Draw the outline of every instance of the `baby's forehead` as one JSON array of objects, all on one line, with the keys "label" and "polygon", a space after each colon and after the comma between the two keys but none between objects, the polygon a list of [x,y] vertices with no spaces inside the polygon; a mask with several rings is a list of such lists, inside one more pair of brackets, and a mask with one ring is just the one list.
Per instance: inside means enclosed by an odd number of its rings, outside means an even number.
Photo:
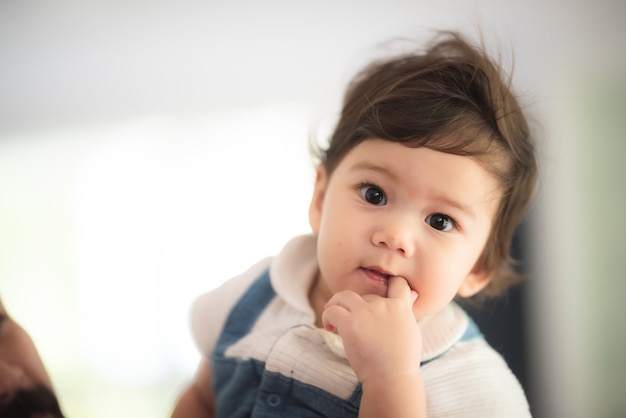
[{"label": "baby's forehead", "polygon": [[352,149],[340,164],[345,171],[356,173],[366,173],[386,178],[396,183],[402,183],[406,185],[417,184],[436,192],[449,191],[458,194],[471,194],[473,188],[479,187],[482,196],[488,194],[491,200],[501,194],[501,185],[497,174],[492,172],[488,164],[473,156],[448,153],[427,147],[409,147],[401,143],[379,139],[372,139],[363,142]]}]

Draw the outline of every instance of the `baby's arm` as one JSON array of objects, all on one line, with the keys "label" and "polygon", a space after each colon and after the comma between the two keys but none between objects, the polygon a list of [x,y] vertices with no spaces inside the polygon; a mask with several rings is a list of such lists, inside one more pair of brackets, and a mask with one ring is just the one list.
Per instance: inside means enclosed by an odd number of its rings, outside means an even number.
[{"label": "baby's arm", "polygon": [[373,294],[361,296],[351,291],[345,291],[335,294],[326,305],[322,318],[325,329],[336,330],[341,335],[349,362],[362,385],[363,391],[359,413],[359,417],[426,417],[426,401],[419,367],[421,354],[421,334],[411,308],[418,295],[411,290],[406,280],[400,277],[390,277],[387,299]]},{"label": "baby's arm", "polygon": [[214,416],[214,401],[212,391],[212,381],[210,365],[207,360],[202,360],[193,381],[187,389],[183,392],[176,405],[172,414],[171,418],[210,418]]}]

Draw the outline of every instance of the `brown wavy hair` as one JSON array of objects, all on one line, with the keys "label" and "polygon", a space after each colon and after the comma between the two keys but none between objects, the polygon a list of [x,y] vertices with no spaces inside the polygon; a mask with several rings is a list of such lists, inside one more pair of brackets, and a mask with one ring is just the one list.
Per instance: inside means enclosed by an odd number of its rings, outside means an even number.
[{"label": "brown wavy hair", "polygon": [[399,143],[409,147],[427,147],[434,150],[474,158],[499,179],[503,193],[490,235],[477,263],[477,267],[490,274],[490,284],[480,293],[484,296],[495,296],[521,279],[510,253],[510,247],[516,227],[522,219],[534,192],[537,179],[537,166],[534,147],[527,120],[501,67],[491,59],[483,49],[472,45],[456,32],[443,32],[438,34],[426,50],[419,53],[406,54],[370,64],[355,76],[347,88],[340,117],[326,149],[319,150],[318,157],[330,175],[347,153],[364,140],[376,138]]}]

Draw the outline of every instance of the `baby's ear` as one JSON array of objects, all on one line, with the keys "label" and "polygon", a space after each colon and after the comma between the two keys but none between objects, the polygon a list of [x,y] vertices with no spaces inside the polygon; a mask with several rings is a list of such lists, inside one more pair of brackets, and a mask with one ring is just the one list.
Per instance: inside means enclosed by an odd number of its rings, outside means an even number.
[{"label": "baby's ear", "polygon": [[327,184],[327,173],[325,168],[322,164],[317,167],[316,179],[312,198],[309,209],[309,222],[314,234],[318,234],[321,221],[322,210]]},{"label": "baby's ear", "polygon": [[491,279],[492,274],[481,269],[475,268],[464,280],[458,290],[457,294],[462,297],[467,298],[473,296],[479,292],[488,285]]}]

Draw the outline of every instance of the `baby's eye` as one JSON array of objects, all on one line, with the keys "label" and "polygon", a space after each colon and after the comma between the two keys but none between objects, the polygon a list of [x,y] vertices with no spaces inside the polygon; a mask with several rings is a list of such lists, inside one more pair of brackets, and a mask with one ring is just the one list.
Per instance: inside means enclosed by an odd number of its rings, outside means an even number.
[{"label": "baby's eye", "polygon": [[375,186],[369,184],[365,184],[360,186],[359,190],[361,195],[364,200],[373,205],[381,206],[386,205],[387,199],[383,191],[379,188]]},{"label": "baby's eye", "polygon": [[435,229],[443,232],[447,232],[452,230],[456,226],[454,220],[450,217],[446,215],[439,213],[435,213],[428,216],[425,220],[425,222]]}]

